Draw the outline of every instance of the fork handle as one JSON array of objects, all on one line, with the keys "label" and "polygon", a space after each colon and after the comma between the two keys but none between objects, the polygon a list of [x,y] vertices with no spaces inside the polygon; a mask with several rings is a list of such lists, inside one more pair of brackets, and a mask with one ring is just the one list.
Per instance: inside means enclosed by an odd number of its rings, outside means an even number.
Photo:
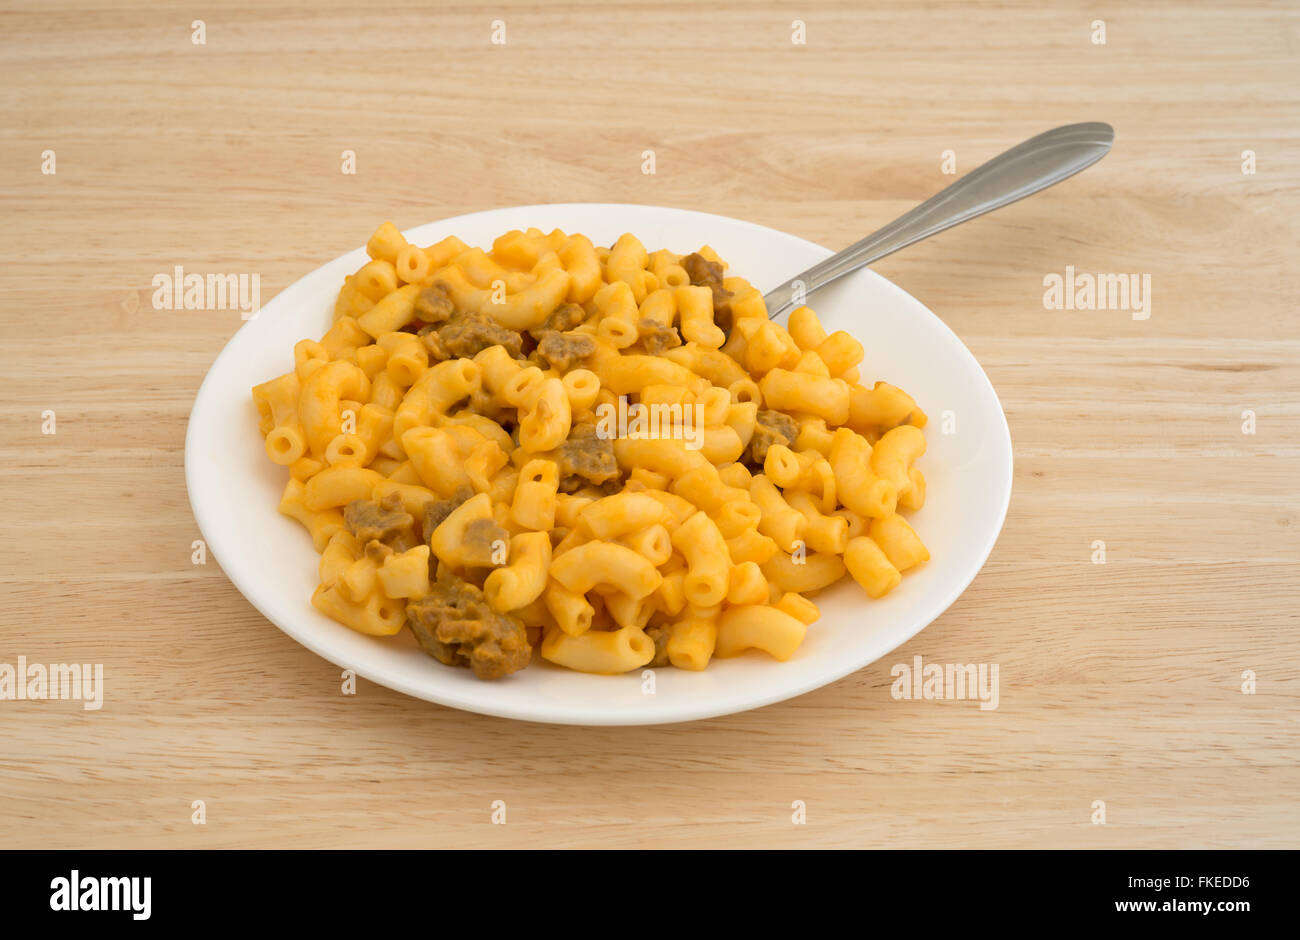
[{"label": "fork handle", "polygon": [[763,296],[771,319],[803,303],[803,296],[863,266],[946,229],[1009,204],[1062,181],[1100,160],[1112,148],[1114,129],[1106,123],[1090,122],[1062,126],[1035,136],[993,158],[883,228],[780,285]]}]

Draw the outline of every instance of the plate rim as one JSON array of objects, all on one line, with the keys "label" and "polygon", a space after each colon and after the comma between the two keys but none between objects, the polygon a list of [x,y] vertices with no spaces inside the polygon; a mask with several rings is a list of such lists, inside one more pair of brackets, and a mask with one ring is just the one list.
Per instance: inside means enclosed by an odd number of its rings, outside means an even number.
[{"label": "plate rim", "polygon": [[[194,415],[218,390],[211,380],[224,358],[230,355],[238,337],[256,318],[246,321],[226,341],[208,367],[193,400],[187,421],[184,451],[184,465],[187,499],[208,551],[232,586],[269,622],[317,656],[374,683],[420,700],[482,715],[534,723],[592,727],[625,727],[675,724],[743,713],[795,698],[834,683],[879,660],[915,637],[946,612],[961,596],[983,569],[1005,526],[1014,480],[1014,451],[1005,409],[983,366],[953,329],[926,304],[892,281],[868,267],[863,270],[880,285],[919,307],[950,337],[984,383],[996,407],[998,419],[993,428],[1000,449],[1006,456],[997,521],[978,551],[979,561],[964,580],[947,591],[941,602],[931,603],[913,630],[879,650],[870,647],[862,657],[849,657],[811,679],[745,700],[744,704],[691,705],[690,700],[665,714],[647,714],[644,719],[617,713],[604,720],[599,713],[576,714],[571,706],[548,704],[543,714],[530,713],[511,706],[463,699],[454,692],[432,691],[406,679],[343,662],[313,638],[312,631],[293,630],[272,617],[255,596],[250,596],[232,577],[210,535],[212,515],[195,496],[193,449],[197,448]],[[759,233],[793,239],[828,258],[834,251],[798,235],[742,219],[693,209],[633,203],[576,202],[497,207],[436,219],[403,230],[403,235],[433,225],[529,211],[624,210],[663,212],[714,219]],[[316,266],[277,293],[268,304],[293,291],[323,268],[365,248],[364,244]]]}]

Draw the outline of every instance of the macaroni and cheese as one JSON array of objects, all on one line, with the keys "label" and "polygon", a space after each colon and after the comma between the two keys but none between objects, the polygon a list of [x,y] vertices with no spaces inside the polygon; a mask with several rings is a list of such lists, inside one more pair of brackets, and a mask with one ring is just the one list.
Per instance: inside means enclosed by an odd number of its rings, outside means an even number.
[{"label": "macaroni and cheese", "polygon": [[863,347],[845,331],[827,334],[811,308],[796,308],[785,328],[770,321],[761,294],[706,246],[685,256],[648,248],[628,233],[606,249],[580,234],[534,230],[506,232],[485,251],[450,236],[429,247],[409,244],[392,223],[384,223],[367,242],[369,261],[344,281],[326,335],[295,345],[293,369],[252,389],[267,455],[289,473],[278,510],[303,524],[321,557],[313,606],[359,633],[386,637],[407,628],[432,657],[493,679],[526,667],[534,655],[572,670],[608,674],[667,664],[692,671],[753,648],[789,660],[819,616],[811,597],[848,574],[872,598],[883,597],[930,554],[903,514],[923,506],[924,414],[908,394],[886,382],[862,383]]}]

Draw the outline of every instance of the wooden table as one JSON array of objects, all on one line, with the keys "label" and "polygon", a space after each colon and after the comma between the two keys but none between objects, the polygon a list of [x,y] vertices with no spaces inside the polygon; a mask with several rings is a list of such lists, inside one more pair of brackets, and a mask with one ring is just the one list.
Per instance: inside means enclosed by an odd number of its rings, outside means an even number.
[{"label": "wooden table", "polygon": [[[0,701],[0,841],[9,846],[826,846],[1295,847],[1300,840],[1297,767],[1300,382],[1296,281],[1300,12],[1292,3],[1161,5],[1140,13],[1087,4],[802,4],[498,3],[489,11],[330,3],[105,9],[61,1],[0,15],[0,187],[4,200],[1,571],[5,592],[0,662],[102,662],[107,693],[98,712],[73,701]],[[403,227],[487,207],[566,201],[636,202],[707,209],[843,247],[945,185],[944,151],[962,173],[1033,133],[1077,120],[1108,120],[1118,132],[1114,153],[1076,180],[882,261],[875,267],[943,316],[982,361],[1006,408],[1016,449],[1015,490],[1004,533],[982,575],[946,614],[898,652],[831,686],[753,713],[670,727],[591,729],[508,722],[437,707],[364,682],[346,698],[336,669],[273,628],[212,564],[195,567],[181,452],[191,402],[209,364],[240,323],[237,312],[154,310],[150,280],[160,271],[259,272],[265,298],[363,240],[386,217]],[[1000,664],[1001,706],[891,699],[891,665],[929,660]],[[1119,310],[1045,310],[1043,279],[1077,271],[1150,275],[1150,318]],[[491,825],[493,801],[507,801],[508,825]],[[205,15],[206,44],[192,43],[194,16]],[[806,46],[791,42],[794,15],[806,23]],[[355,151],[358,173],[341,173],[341,151]],[[506,44],[492,44],[493,18],[505,20]],[[655,150],[657,174],[642,174],[643,150]],[[793,801],[807,804],[807,824],[792,825]],[[54,411],[57,434],[42,434],[42,412]]]}]

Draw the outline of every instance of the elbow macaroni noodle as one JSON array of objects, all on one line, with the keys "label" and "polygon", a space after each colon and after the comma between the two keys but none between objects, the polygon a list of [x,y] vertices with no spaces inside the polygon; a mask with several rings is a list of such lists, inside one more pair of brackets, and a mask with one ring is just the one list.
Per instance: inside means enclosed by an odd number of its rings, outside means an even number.
[{"label": "elbow macaroni noodle", "polygon": [[305,526],[321,556],[313,606],[354,631],[387,637],[408,626],[429,654],[491,679],[527,665],[535,648],[549,662],[580,671],[614,675],[654,664],[700,671],[713,659],[758,649],[779,660],[789,660],[819,616],[811,597],[848,574],[872,599],[883,597],[930,554],[902,512],[922,508],[926,483],[916,463],[925,451],[925,415],[905,392],[886,383],[860,384],[863,345],[842,330],[828,335],[809,307],[795,309],[786,329],[768,320],[760,294],[705,247],[687,256],[646,248],[630,233],[603,249],[583,235],[533,229],[505,233],[486,252],[450,237],[426,248],[411,244],[387,222],[367,242],[368,262],[344,281],[325,337],[295,346],[293,369],[252,389],[268,457],[289,471],[279,510]]}]

